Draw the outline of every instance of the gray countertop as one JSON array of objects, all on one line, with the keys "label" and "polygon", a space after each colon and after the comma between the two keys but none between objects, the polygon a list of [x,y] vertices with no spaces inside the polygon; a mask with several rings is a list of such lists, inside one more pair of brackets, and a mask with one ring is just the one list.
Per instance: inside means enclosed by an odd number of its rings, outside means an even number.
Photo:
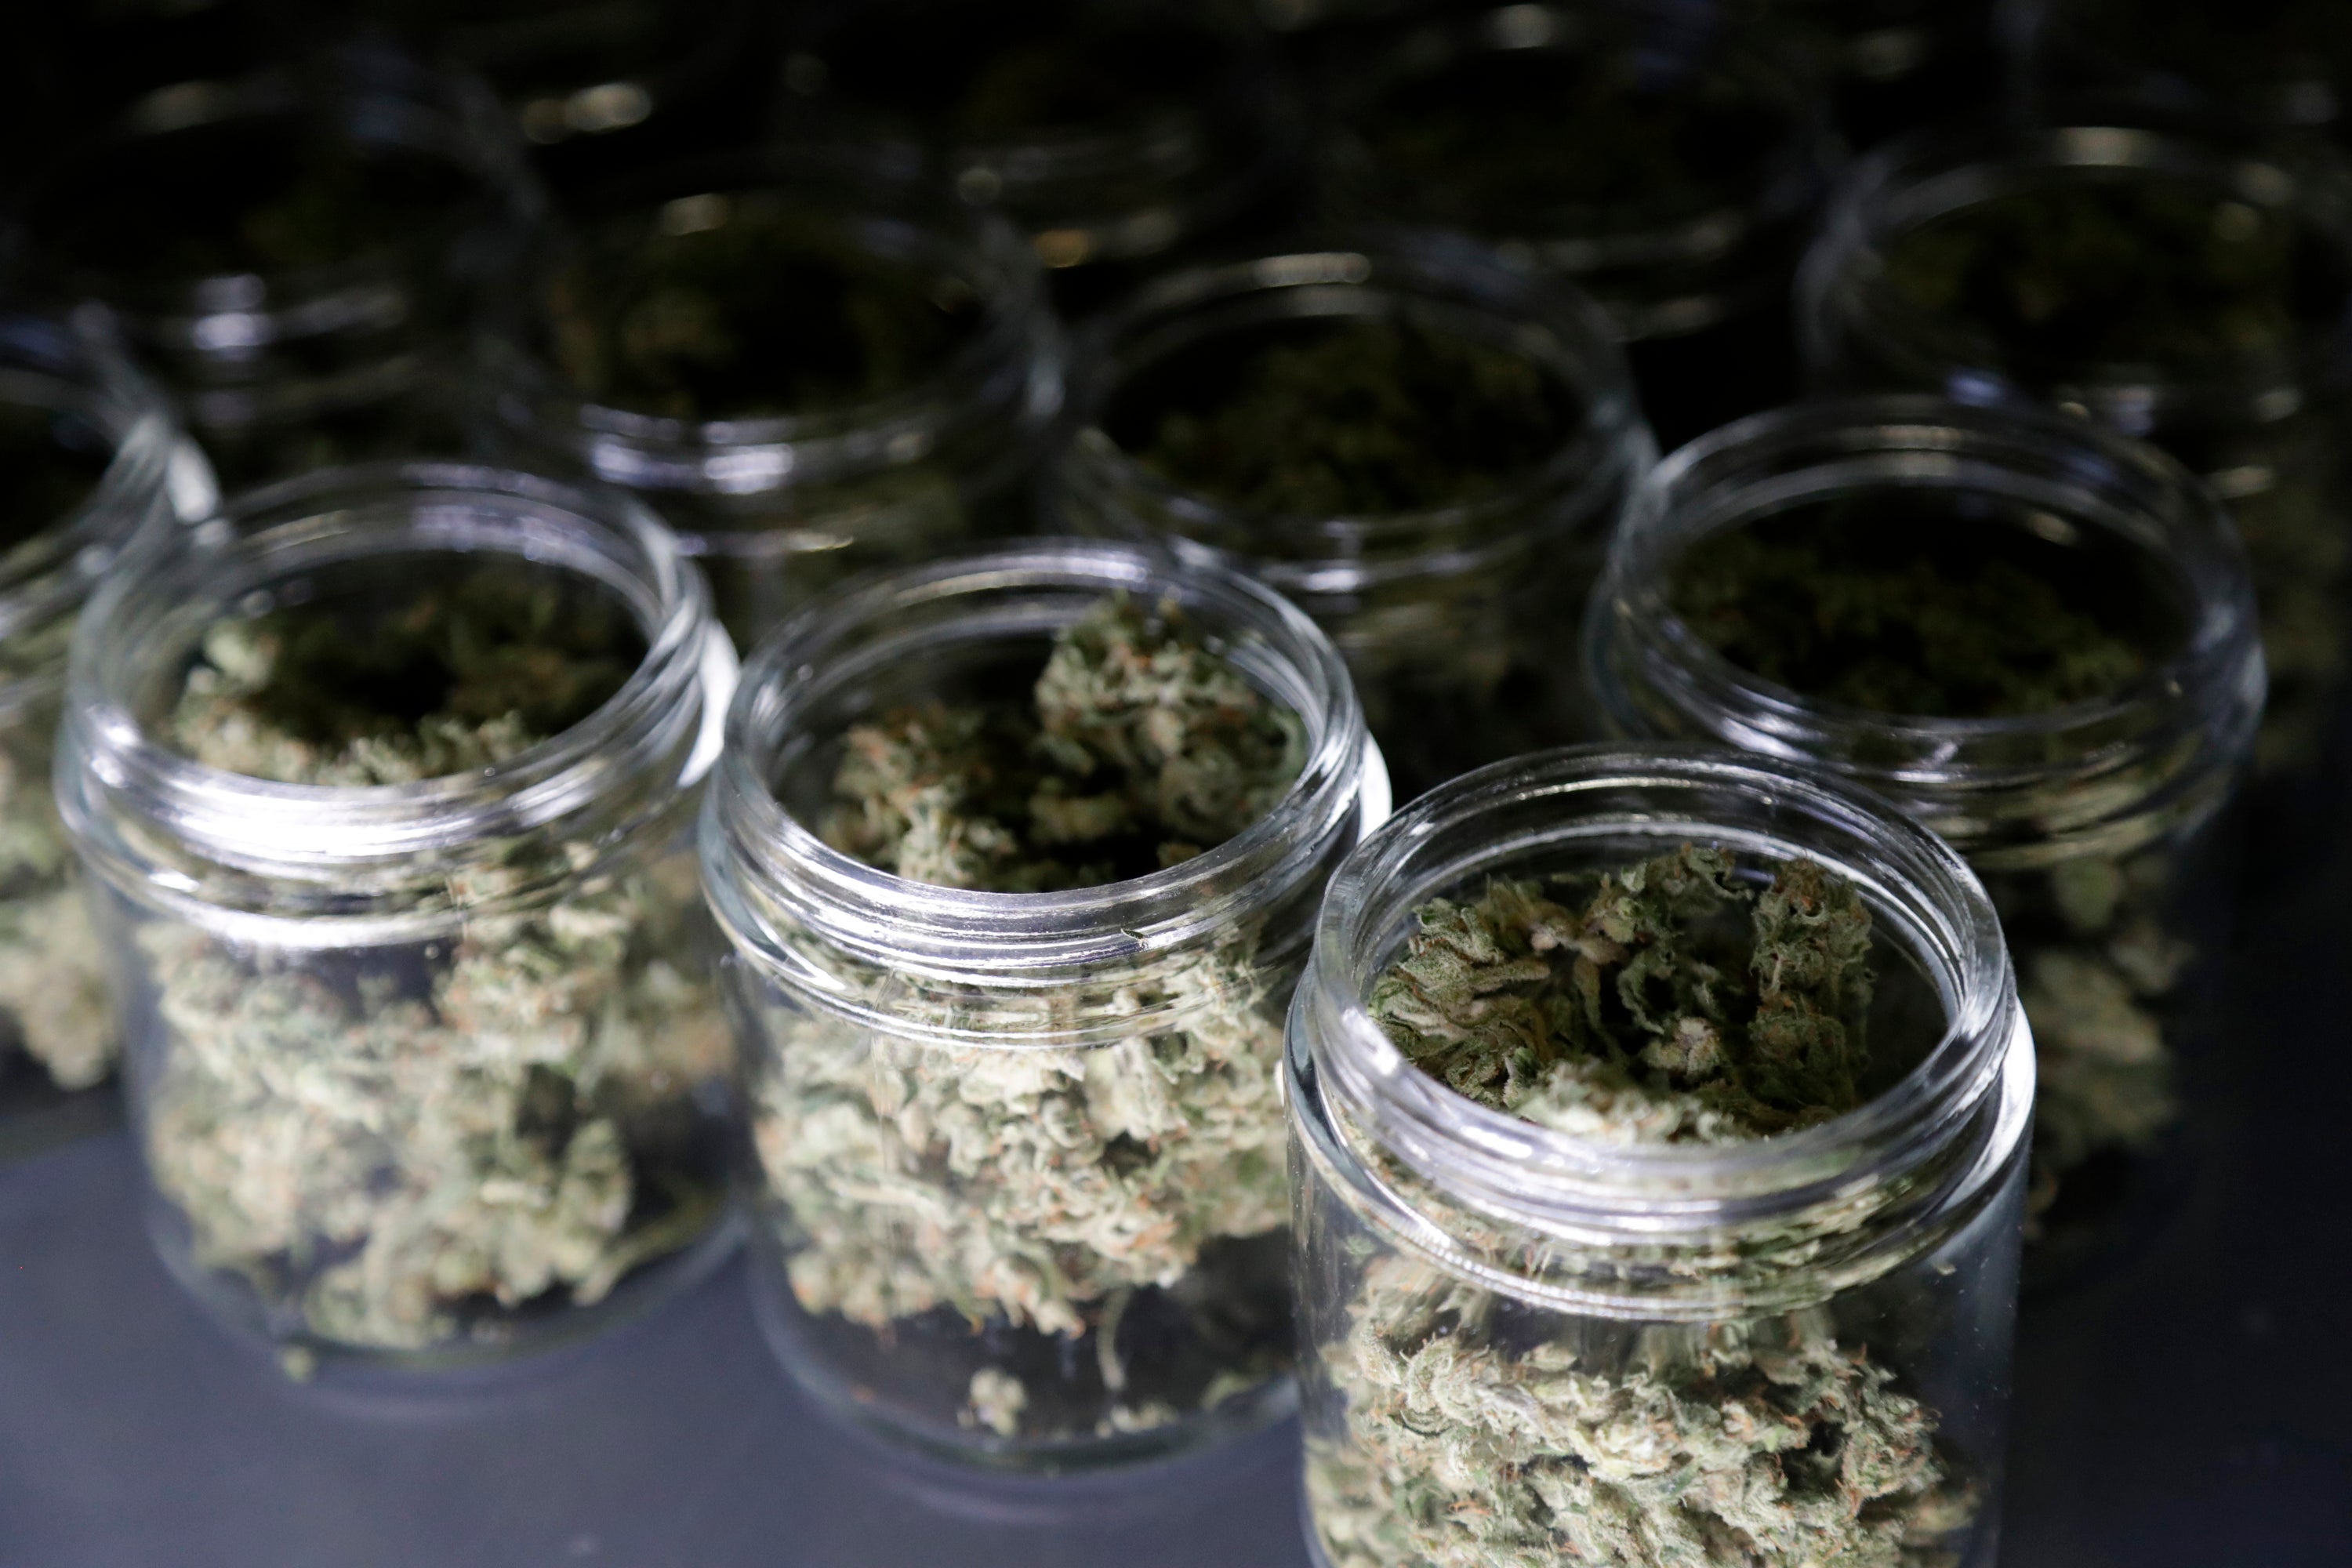
[{"label": "gray countertop", "polygon": [[[788,1386],[755,1330],[737,1264],[653,1317],[478,1392],[375,1397],[294,1385],[212,1326],[162,1272],[137,1224],[131,1153],[116,1131],[0,1169],[0,1568],[421,1568],[608,1563],[637,1568],[1035,1568],[1116,1563],[1121,1568],[1298,1568],[1294,1429],[1281,1428],[1219,1452],[1118,1476],[1057,1483],[980,1477],[893,1453],[831,1419]],[[2302,864],[2294,889],[2250,897],[2226,1027],[2192,1066],[2179,1190],[2138,1242],[2027,1304],[2002,1560],[2009,1568],[2346,1568],[2352,1556],[2352,1022],[2342,1001],[2352,963],[2352,861],[2341,848]]]}]

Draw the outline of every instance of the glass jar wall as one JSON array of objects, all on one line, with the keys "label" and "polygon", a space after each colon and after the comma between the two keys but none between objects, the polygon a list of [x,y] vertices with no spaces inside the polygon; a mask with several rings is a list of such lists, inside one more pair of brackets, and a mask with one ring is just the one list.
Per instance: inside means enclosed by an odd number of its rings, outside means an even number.
[{"label": "glass jar wall", "polygon": [[1349,243],[1171,274],[1104,318],[1084,342],[1074,385],[1074,437],[1055,463],[1051,503],[1061,521],[1084,532],[1159,542],[1187,558],[1247,571],[1306,608],[1347,656],[1371,726],[1407,798],[1468,767],[1592,732],[1574,674],[1573,622],[1630,489],[1655,455],[1606,318],[1569,288],[1507,268],[1475,245],[1390,238],[1361,249]]},{"label": "glass jar wall", "polygon": [[[2032,1058],[1994,911],[1964,865],[1929,834],[1817,773],[1690,752],[1590,749],[1544,754],[1486,769],[1423,797],[1359,848],[1334,879],[1290,1024],[1286,1062],[1302,1314],[1307,1527],[1318,1561],[1335,1568],[1547,1562],[1991,1564],[1998,1529]],[[1538,911],[1572,882],[1637,919],[1665,885],[1631,869],[1658,856],[1734,867],[1718,897],[1763,910],[1790,874],[1845,879],[1871,970],[1843,1039],[1868,1061],[1849,1110],[1764,1136],[1726,1136],[1706,1113],[1671,1132],[1681,1096],[1630,1068],[1595,1068],[1584,1116],[1542,1121],[1479,1102],[1427,1070],[1395,986],[1408,952],[1432,963],[1465,906],[1517,891]],[[1661,933],[1583,923],[1566,911],[1559,944],[1450,950],[1493,1011],[1564,965],[1607,971]],[[1640,981],[1627,969],[1613,990],[1664,1004],[1667,957]]]},{"label": "glass jar wall", "polygon": [[194,546],[103,587],[79,629],[60,753],[61,810],[91,879],[126,1039],[126,1080],[152,1233],[169,1268],[222,1321],[279,1349],[288,1369],[429,1368],[499,1356],[577,1333],[656,1300],[713,1260],[721,1243],[730,1047],[688,833],[733,672],[699,576],[659,526],[634,504],[492,468],[420,463],[331,470],[251,493],[198,530]]},{"label": "glass jar wall", "polygon": [[78,146],[51,167],[26,198],[14,240],[29,287],[50,298],[102,302],[160,378],[229,489],[357,458],[472,451],[463,366],[467,335],[536,212],[538,200],[493,107],[390,56],[357,50],[296,69],[232,81],[192,81],[147,97],[110,134]]},{"label": "glass jar wall", "polygon": [[2155,450],[2053,413],[1977,410],[1915,396],[1801,406],[1737,425],[1670,458],[1635,503],[1594,601],[1586,636],[1590,675],[1615,727],[1633,737],[1701,742],[1820,767],[1878,790],[1966,856],[1999,906],[2041,1057],[2033,1198],[2040,1270],[2053,1276],[2156,1214],[2157,1175],[2185,1100],[2230,1061],[2210,1033],[2233,898],[2235,837],[2227,806],[2244,770],[2264,687],[2249,580],[2229,522],[2202,486]]},{"label": "glass jar wall", "polygon": [[2352,665],[2352,487],[2344,437],[2352,415],[2352,167],[2319,145],[2267,148],[2129,127],[2089,125],[2019,131],[1975,130],[1900,144],[1867,161],[1840,195],[1805,268],[1799,300],[1805,352],[1817,378],[1836,388],[1935,391],[1966,403],[2042,401],[2159,445],[2208,480],[2226,502],[2244,540],[2260,604],[2272,692],[2257,752],[2267,772],[2299,775],[2315,766]]},{"label": "glass jar wall", "polygon": [[117,1036],[106,992],[104,959],[51,792],[52,755],[73,617],[95,584],[138,558],[164,547],[180,517],[209,510],[210,478],[159,397],[92,322],[0,314],[0,1154],[100,1124],[111,1111]]},{"label": "glass jar wall", "polygon": [[[746,1171],[757,1304],[771,1342],[797,1380],[855,1418],[911,1443],[986,1463],[1040,1469],[1112,1462],[1212,1441],[1287,1410],[1291,1342],[1277,1070],[1281,1023],[1326,876],[1387,799],[1342,663],[1308,620],[1258,585],[1121,545],[1043,542],[883,576],[792,622],[748,667],[704,825],[705,883],[729,936],[755,1151]],[[1107,601],[1179,619],[1201,639],[1192,654],[1163,647],[1141,661],[1129,700],[1152,709],[1144,727],[1198,732],[1179,714],[1188,691],[1223,690],[1218,710],[1281,716],[1295,771],[1250,825],[1221,841],[1211,833],[1139,876],[1055,875],[1033,892],[912,867],[913,827],[888,870],[851,851],[879,817],[937,818],[941,800],[983,795],[1002,782],[931,753],[961,711],[1074,675],[1063,650],[1087,647]],[[984,848],[1024,813],[1016,801],[996,821],[934,822],[927,863]],[[1196,796],[1222,770],[1186,741],[1145,794],[1166,803]],[[904,789],[860,795],[896,767]],[[1023,783],[1035,836],[1050,819]]]},{"label": "glass jar wall", "polygon": [[1031,237],[1065,308],[1083,310],[1099,301],[1137,267],[1265,216],[1286,195],[1299,138],[1294,108],[1261,39],[1214,8],[1152,0],[1021,0],[1020,4],[972,4],[968,0],[826,0],[786,22],[777,130],[787,142],[853,148],[949,184],[971,206],[1001,211]]},{"label": "glass jar wall", "polygon": [[1329,205],[1348,221],[1407,223],[1474,234],[1517,260],[1569,278],[1599,298],[1629,342],[1646,410],[1668,447],[1785,395],[1795,380],[1785,311],[1787,287],[1838,153],[1802,60],[1739,19],[1689,7],[1586,2],[1562,5],[1518,5],[1414,23],[1326,90],[1332,109],[1318,163]]},{"label": "glass jar wall", "polygon": [[582,468],[645,498],[678,531],[710,574],[722,618],[743,647],[857,570],[929,559],[984,534],[1022,531],[1033,502],[1029,483],[1062,397],[1062,351],[1029,249],[1002,220],[972,215],[901,182],[808,159],[687,165],[617,190],[551,246],[534,272],[524,319],[496,346],[499,415],[519,457]]}]

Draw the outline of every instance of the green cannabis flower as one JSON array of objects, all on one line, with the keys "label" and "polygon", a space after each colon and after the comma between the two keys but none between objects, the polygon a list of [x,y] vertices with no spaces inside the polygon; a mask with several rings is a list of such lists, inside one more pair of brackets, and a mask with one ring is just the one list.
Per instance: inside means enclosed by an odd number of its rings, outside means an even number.
[{"label": "green cannabis flower", "polygon": [[[725,1072],[730,1042],[701,956],[702,919],[681,804],[630,846],[562,844],[551,858],[570,873],[552,896],[541,892],[551,857],[519,841],[508,861],[453,871],[444,898],[451,923],[435,941],[314,954],[228,941],[194,925],[157,920],[138,929],[163,1031],[144,1123],[147,1160],[158,1189],[186,1215],[198,1264],[243,1275],[273,1314],[290,1313],[305,1335],[331,1344],[410,1351],[506,1332],[498,1312],[601,1300],[631,1268],[693,1240],[718,1213],[716,1158],[697,1141],[693,1094]],[[425,591],[371,627],[316,606],[215,625],[165,728],[173,743],[207,765],[287,783],[349,788],[403,784],[496,767],[579,721],[614,692],[644,649],[616,606],[591,608],[545,583],[486,570]]]},{"label": "green cannabis flower", "polygon": [[981,327],[982,304],[968,285],[951,275],[861,242],[847,226],[792,207],[766,194],[711,192],[671,199],[647,219],[609,225],[548,282],[545,298],[557,363],[578,395],[629,410],[682,420],[751,419],[825,412],[898,395],[939,370]]},{"label": "green cannabis flower", "polygon": [[[1282,1366],[1285,1319],[1250,1275],[1252,1247],[1277,1247],[1287,1215],[1277,1068],[1280,1005],[1290,978],[1258,957],[1256,927],[1247,923],[1176,961],[1107,961],[1083,982],[1033,993],[973,999],[814,952],[864,1009],[904,1022],[905,1033],[778,1000],[764,1010],[769,1042],[754,1065],[754,1134],[794,1298],[809,1315],[834,1315],[897,1343],[940,1332],[978,1360],[958,1418],[1006,1437],[1139,1430],[1171,1422],[1271,1377]],[[849,732],[824,834],[838,847],[906,878],[1003,893],[1091,886],[1145,874],[1199,854],[1244,830],[1286,792],[1304,763],[1303,727],[1201,642],[1172,604],[1149,610],[1122,597],[1107,601],[1063,631],[1034,686],[1030,709],[928,705],[888,714]],[[1095,1020],[1133,1017],[1133,1032],[1088,1049],[1019,1044]],[[1121,1326],[1173,1312],[1186,1348],[1137,1356]],[[1014,1367],[1001,1363],[1023,1332],[1063,1347]],[[1065,1388],[1024,1386],[1060,1364]],[[943,1043],[995,1032],[1006,1045]]]},{"label": "green cannabis flower", "polygon": [[[1826,1309],[1682,1327],[1562,1321],[1537,1338],[1532,1313],[1402,1251],[1366,1260],[1341,1338],[1321,1348],[1324,1371],[1346,1402],[1337,1430],[1309,1436],[1307,1484],[1314,1525],[1334,1568],[1385,1568],[1402,1563],[1475,1568],[1570,1561],[1652,1568],[1897,1568],[1937,1560],[1927,1552],[1973,1516],[1973,1497],[1937,1451],[1937,1416],[1897,1388],[1895,1373],[1838,1342]],[[1391,1039],[1422,1069],[1477,1102],[1577,1137],[1625,1144],[1739,1142],[1820,1123],[1864,1100],[1864,1021],[1872,995],[1871,918],[1853,886],[1813,862],[1787,863],[1759,893],[1723,850],[1690,846],[1574,883],[1575,900],[1555,902],[1539,881],[1496,879],[1475,902],[1431,901],[1405,953],[1375,983],[1369,1005]]]},{"label": "green cannabis flower", "polygon": [[1389,515],[1474,501],[1538,468],[1566,445],[1576,420],[1565,387],[1528,356],[1402,321],[1353,320],[1291,329],[1251,346],[1159,417],[1138,458],[1165,478],[1225,505],[1268,516],[1333,518]]}]

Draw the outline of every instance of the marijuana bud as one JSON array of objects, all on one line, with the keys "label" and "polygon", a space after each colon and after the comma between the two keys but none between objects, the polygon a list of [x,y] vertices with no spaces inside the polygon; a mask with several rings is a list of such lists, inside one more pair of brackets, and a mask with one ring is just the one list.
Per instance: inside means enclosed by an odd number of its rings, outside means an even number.
[{"label": "marijuana bud", "polygon": [[[961,1366],[952,1387],[907,1394],[954,1424],[1011,1440],[1111,1435],[1166,1425],[1265,1382],[1283,1363],[1287,1309],[1278,1288],[1286,1212],[1276,1066],[1288,970],[1261,955],[1255,917],[1176,954],[1101,958],[1083,974],[1003,997],[925,986],[919,976],[878,972],[807,944],[857,1004],[855,1019],[771,992],[752,1066],[755,1149],[793,1300],[861,1385],[906,1387],[905,1348],[921,1345],[924,1364]],[[1177,606],[1111,597],[1062,630],[1024,704],[929,702],[886,712],[846,734],[822,832],[835,847],[901,877],[953,888],[1018,893],[1107,885],[1182,863],[1244,830],[1283,796],[1304,765],[1303,725],[1203,642]],[[1082,1031],[1098,1040],[1082,1048],[1044,1042]]]},{"label": "marijuana bud", "polygon": [[[313,951],[243,941],[176,918],[133,927],[160,1032],[147,1069],[142,1127],[152,1179],[185,1218],[197,1264],[243,1278],[278,1334],[308,1345],[410,1352],[509,1337],[524,1317],[600,1301],[635,1268],[693,1241],[717,1217],[719,1176],[694,1097],[725,1073],[730,1044],[700,950],[704,931],[680,802],[626,844],[516,838],[488,864],[458,864],[424,904],[435,933],[424,940]],[[519,567],[481,569],[418,589],[359,629],[346,607],[308,606],[213,625],[163,727],[171,744],[198,763],[249,777],[344,790],[399,785],[498,769],[600,709],[636,668],[645,647],[620,607]]]},{"label": "marijuana bud", "polygon": [[[1832,1306],[1680,1325],[1553,1316],[1450,1274],[1412,1251],[1388,1249],[1362,1260],[1338,1340],[1318,1346],[1322,1372],[1345,1406],[1309,1438],[1307,1487],[1315,1530],[1335,1568],[1387,1568],[1407,1563],[1479,1568],[1566,1560],[1643,1566],[1906,1568],[1932,1563],[1975,1512],[1971,1488],[1937,1445],[1938,1418],[1861,1347],[1841,1342]],[[1593,876],[1493,879],[1475,901],[1433,900],[1368,999],[1372,1016],[1413,1064],[1474,1101],[1576,1137],[1616,1144],[1738,1143],[1818,1124],[1862,1104],[1873,979],[1871,915],[1850,881],[1806,859],[1781,864],[1760,889],[1727,851],[1690,845]]]}]

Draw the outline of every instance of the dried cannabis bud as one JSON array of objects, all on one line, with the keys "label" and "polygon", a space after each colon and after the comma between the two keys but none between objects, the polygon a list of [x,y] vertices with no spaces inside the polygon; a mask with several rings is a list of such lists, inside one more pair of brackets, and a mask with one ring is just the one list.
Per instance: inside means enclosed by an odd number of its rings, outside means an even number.
[{"label": "dried cannabis bud", "polygon": [[546,299],[557,363],[577,393],[600,402],[681,420],[743,419],[804,414],[869,402],[902,392],[938,369],[980,329],[981,301],[961,279],[858,243],[847,227],[787,206],[762,193],[711,193],[669,200],[649,222],[611,226],[549,283]]},{"label": "dried cannabis bud", "polygon": [[[1156,377],[1175,406],[1157,416],[1137,449],[1141,461],[1172,481],[1255,514],[1322,518],[1391,514],[1473,501],[1538,468],[1566,444],[1577,420],[1567,390],[1536,361],[1517,353],[1402,321],[1353,320],[1297,327],[1269,336],[1218,366],[1174,367]],[[1141,411],[1116,418],[1142,425]]]},{"label": "dried cannabis bud", "polygon": [[2021,531],[1937,527],[1932,518],[1872,508],[1717,531],[1691,547],[1675,567],[1671,595],[1675,614],[1726,658],[1758,676],[1803,695],[1874,712],[1958,719],[2027,716],[2113,696],[2149,672],[2149,650],[2102,605],[2027,552],[2033,542]]},{"label": "dried cannabis bud", "polygon": [[[1009,1437],[1139,1430],[1211,1405],[1278,1371],[1287,1330],[1277,1259],[1286,1212],[1277,1065],[1283,977],[1255,958],[1256,931],[1244,924],[1205,952],[1174,963],[1113,964],[1065,991],[961,1005],[877,972],[862,978],[865,1001],[908,1022],[904,1037],[799,1007],[772,1005],[755,1092],[755,1137],[800,1307],[871,1331],[878,1371],[890,1346],[945,1340],[972,1370],[948,1393],[957,1420]],[[853,730],[837,773],[828,838],[880,868],[943,885],[1010,892],[1088,885],[1144,874],[1213,847],[1244,828],[1282,795],[1303,764],[1302,728],[1199,641],[1171,605],[1150,613],[1123,597],[1106,602],[1064,631],[1034,689],[1032,711],[925,706]],[[1013,1037],[1068,1029],[1081,1015],[1153,1019],[1111,1045],[1082,1050],[1017,1045]],[[929,1028],[1004,1032],[1004,1047],[954,1047],[919,1037]]]},{"label": "dried cannabis bud", "polygon": [[[1335,1568],[1384,1568],[1401,1562],[1471,1568],[1570,1561],[1652,1568],[1791,1568],[1818,1563],[1896,1568],[1969,1520],[1973,1504],[1936,1449],[1936,1416],[1894,1386],[1895,1373],[1837,1342],[1826,1310],[1676,1328],[1545,1318],[1400,1252],[1367,1261],[1343,1339],[1323,1348],[1324,1368],[1346,1403],[1339,1431],[1310,1437],[1307,1481],[1315,1525]],[[1435,900],[1420,910],[1420,930],[1371,993],[1372,1014],[1414,1063],[1472,1100],[1578,1136],[1623,1143],[1736,1142],[1820,1122],[1861,1104],[1872,921],[1854,888],[1815,863],[1792,861],[1759,894],[1721,850],[1689,846],[1579,883],[1575,907],[1546,899],[1542,883],[1498,879],[1472,904]],[[1745,944],[1727,917],[1747,910]]]},{"label": "dried cannabis bud", "polygon": [[[704,975],[698,896],[679,811],[635,860],[587,843],[556,846],[554,860],[576,868],[553,900],[518,895],[545,875],[548,857],[519,840],[509,862],[452,875],[452,931],[425,943],[314,953],[249,947],[164,920],[140,928],[163,1032],[144,1128],[156,1186],[187,1215],[198,1264],[245,1275],[278,1326],[332,1343],[406,1350],[504,1332],[498,1311],[596,1302],[632,1268],[689,1242],[716,1216],[719,1177],[691,1099],[728,1061],[727,1028]],[[362,633],[328,609],[308,608],[215,626],[166,729],[175,743],[209,765],[287,783],[348,787],[403,783],[495,766],[584,717],[633,670],[643,646],[614,605],[599,614],[545,581],[484,571],[422,593]]]},{"label": "dried cannabis bud", "polygon": [[2173,367],[2290,349],[2305,328],[2338,306],[2347,282],[2324,265],[2323,254],[2292,217],[2187,181],[2134,169],[2127,177],[2073,181],[2062,187],[2011,192],[1938,216],[1899,236],[1886,247],[1885,283],[1915,308],[1967,327],[2025,363],[2142,363]]}]

